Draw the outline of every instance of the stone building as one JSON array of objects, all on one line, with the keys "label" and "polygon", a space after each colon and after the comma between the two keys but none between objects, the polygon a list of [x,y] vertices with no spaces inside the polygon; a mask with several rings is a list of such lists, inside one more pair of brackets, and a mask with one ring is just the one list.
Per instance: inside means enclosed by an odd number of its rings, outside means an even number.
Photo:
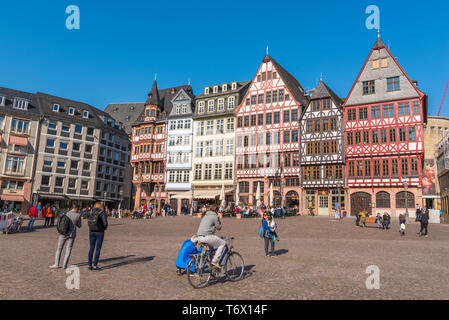
[{"label": "stone building", "polygon": [[27,214],[31,204],[31,193],[34,180],[34,176],[40,132],[40,108],[35,94],[4,88],[0,88],[0,201],[0,206],[2,210],[6,205],[9,210],[19,211],[23,214]]}]

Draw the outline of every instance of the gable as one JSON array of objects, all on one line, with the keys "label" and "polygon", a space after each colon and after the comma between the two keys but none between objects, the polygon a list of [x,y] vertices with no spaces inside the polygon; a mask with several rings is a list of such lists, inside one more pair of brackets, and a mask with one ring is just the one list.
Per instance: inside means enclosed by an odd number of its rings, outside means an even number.
[{"label": "gable", "polygon": [[[345,106],[357,105],[404,99],[415,98],[421,97],[417,89],[408,77],[397,61],[385,47],[372,50],[365,63],[345,102]],[[387,78],[398,77],[400,90],[387,92]],[[363,95],[363,82],[374,80],[375,88],[375,94]]]}]

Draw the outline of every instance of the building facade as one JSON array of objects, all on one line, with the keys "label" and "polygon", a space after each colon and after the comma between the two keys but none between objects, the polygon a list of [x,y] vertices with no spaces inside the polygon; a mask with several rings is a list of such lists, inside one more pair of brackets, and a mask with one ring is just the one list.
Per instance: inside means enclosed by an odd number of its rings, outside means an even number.
[{"label": "building facade", "polygon": [[440,192],[441,200],[441,209],[443,214],[444,222],[447,223],[449,222],[449,131],[446,131],[437,148],[437,169],[438,183]]},{"label": "building facade", "polygon": [[267,54],[260,65],[243,99],[236,111],[236,180],[239,190],[241,204],[257,205],[256,192],[260,185],[261,199],[265,205],[269,205],[271,185],[273,190],[273,205],[284,205],[291,208],[299,205],[299,201],[301,193],[300,180],[300,166],[299,119],[304,109],[309,103],[309,97],[297,80],[271,57]]},{"label": "building facade", "polygon": [[158,90],[156,79],[149,94],[143,110],[132,127],[132,136],[131,163],[134,169],[133,176],[133,183],[136,187],[135,208],[144,205],[150,205],[159,210],[168,204],[169,198],[165,183],[166,151],[167,125],[167,115],[171,113],[172,107],[172,100],[179,90],[184,89],[185,92],[192,91],[190,85],[169,88],[162,90]]},{"label": "building facade", "polygon": [[129,203],[129,199],[124,199],[124,181],[125,167],[129,145],[126,133],[105,113],[87,104],[43,93],[37,93],[42,116],[40,141],[38,149],[35,178],[33,189],[34,205],[38,202],[55,204],[60,208],[67,208],[74,202],[86,207],[94,201],[104,201],[107,206],[116,208],[122,203]]},{"label": "building facade", "polygon": [[182,87],[175,95],[171,102],[173,107],[167,117],[167,142],[166,165],[165,181],[170,200],[170,207],[180,215],[182,207],[189,208],[190,204],[189,198],[183,197],[182,194],[191,190],[192,152],[193,130],[194,97],[190,87],[185,90]]},{"label": "building facade", "polygon": [[36,95],[6,88],[0,88],[0,201],[0,206],[2,210],[6,205],[9,210],[19,211],[23,214],[26,214],[31,205],[32,186],[34,181],[34,175],[40,132],[40,110]]},{"label": "building facade", "polygon": [[224,186],[225,189],[226,200],[231,201],[234,195],[234,173],[235,167],[234,163],[235,159],[234,155],[235,147],[235,111],[242,99],[248,87],[249,82],[232,82],[220,85],[206,86],[202,94],[196,97],[196,104],[194,120],[193,155],[192,167],[193,181],[193,197],[198,202],[218,200]]},{"label": "building facade", "polygon": [[428,116],[427,122],[424,126],[424,141],[425,155],[423,171],[423,203],[425,203],[427,208],[441,210],[441,191],[438,175],[437,161],[438,155],[438,147],[440,143],[449,130],[449,117],[435,116]]},{"label": "building facade", "polygon": [[301,181],[303,192],[302,211],[322,215],[330,215],[334,209],[345,210],[345,189],[344,178],[345,168],[344,129],[342,100],[321,80],[315,89],[310,92],[310,103],[301,116],[300,151],[301,173]]},{"label": "building facade", "polygon": [[374,45],[346,99],[343,106],[345,115],[345,137],[346,179],[349,190],[350,214],[354,215],[363,210],[374,215],[388,211],[394,217],[409,210],[411,216],[415,216],[415,206],[422,203],[422,172],[424,157],[424,144],[423,127],[427,119],[427,96],[417,88],[417,84],[411,80],[379,37]]}]

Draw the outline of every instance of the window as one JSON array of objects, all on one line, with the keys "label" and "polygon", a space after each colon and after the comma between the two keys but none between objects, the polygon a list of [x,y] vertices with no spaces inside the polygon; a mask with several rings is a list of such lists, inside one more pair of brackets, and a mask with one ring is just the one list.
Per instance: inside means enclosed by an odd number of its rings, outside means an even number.
[{"label": "window", "polygon": [[375,94],[375,81],[373,80],[369,80],[371,81],[364,81],[363,84],[363,95],[368,95]]},{"label": "window", "polygon": [[89,136],[93,136],[94,132],[94,128],[89,127],[88,129],[87,127],[87,135]]},{"label": "window", "polygon": [[354,161],[350,161],[352,162],[349,162],[349,169],[348,171],[349,177],[354,177],[355,175],[355,165]]},{"label": "window", "polygon": [[350,147],[351,146],[354,144],[353,136],[353,132],[348,132],[347,135],[347,143]]},{"label": "window", "polygon": [[350,121],[354,121],[358,120],[356,118],[356,109],[354,108],[352,109],[348,109],[347,114],[347,120]]},{"label": "window", "polygon": [[404,128],[400,128],[398,129],[399,131],[399,141],[402,142],[406,142],[406,129]]},{"label": "window", "polygon": [[84,118],[88,119],[89,117],[89,112],[85,110],[83,112],[83,118]]},{"label": "window", "polygon": [[218,93],[218,86],[214,86],[213,89],[213,93]]},{"label": "window", "polygon": [[357,145],[361,145],[361,132],[355,132],[355,144]]},{"label": "window", "polygon": [[76,189],[77,184],[77,180],[74,178],[69,178],[68,187],[70,189]]},{"label": "window", "polygon": [[284,100],[284,89],[280,89],[279,92],[279,102],[283,102]]},{"label": "window", "polygon": [[215,156],[222,156],[223,154],[223,140],[219,140],[215,141]]},{"label": "window", "polygon": [[79,161],[75,160],[72,160],[71,163],[70,169],[76,169],[74,170],[78,169],[78,167]]},{"label": "window", "polygon": [[368,131],[364,131],[363,134],[363,143],[364,145],[368,145],[369,143],[369,133]]},{"label": "window", "polygon": [[244,125],[245,127],[249,127],[249,116],[245,116],[244,119]]},{"label": "window", "polygon": [[55,139],[53,139],[47,138],[46,145],[47,148],[54,148],[55,146]]},{"label": "window", "polygon": [[64,178],[62,177],[56,177],[55,180],[55,187],[63,187],[64,182]]},{"label": "window", "polygon": [[365,178],[371,178],[371,162],[369,160],[365,160],[364,162],[365,174]]},{"label": "window", "polygon": [[409,127],[409,141],[416,141],[416,132],[414,127]]},{"label": "window", "polygon": [[390,105],[384,105],[383,108],[383,117],[385,118],[390,117],[394,117],[394,105],[392,104],[388,104]]},{"label": "window", "polygon": [[75,133],[78,134],[82,134],[82,127],[83,129],[82,125],[76,124],[75,127]]},{"label": "window", "polygon": [[380,135],[381,143],[387,143],[387,136],[386,129],[382,129],[381,131],[380,129]]},{"label": "window", "polygon": [[258,104],[263,104],[264,100],[264,94],[259,94],[258,97]]},{"label": "window", "polygon": [[68,143],[66,142],[60,142],[59,148],[63,150],[67,150],[68,148]]},{"label": "window", "polygon": [[410,112],[409,103],[403,103],[398,105],[398,115],[401,116],[405,116],[410,115]]},{"label": "window", "polygon": [[380,106],[372,106],[371,109],[371,118],[374,119],[379,119],[381,116],[381,111]]},{"label": "window", "polygon": [[89,187],[89,181],[87,180],[82,180],[81,183],[81,189],[83,190],[87,190]]},{"label": "window", "polygon": [[214,121],[213,120],[209,120],[208,122],[207,120],[206,134],[213,134]]},{"label": "window", "polygon": [[226,139],[226,155],[232,155],[233,153],[234,147],[234,143],[232,139],[228,139],[227,141]]},{"label": "window", "polygon": [[403,158],[402,160],[401,158],[401,174],[403,178],[407,177],[409,175],[408,164],[408,160],[407,158]]},{"label": "window", "polygon": [[251,97],[251,105],[257,104],[256,103],[256,99],[258,98],[254,95],[252,96]]},{"label": "window", "polygon": [[256,115],[251,115],[251,126],[256,126]]},{"label": "window", "polygon": [[272,103],[276,103],[278,100],[278,91],[276,90],[277,91],[273,91],[272,94]]},{"label": "window", "polygon": [[359,120],[364,120],[368,119],[368,108],[364,107],[363,108],[359,108]]},{"label": "window", "polygon": [[215,166],[214,171],[214,179],[217,180],[221,180],[222,178],[222,165],[221,163],[217,163],[213,166]]},{"label": "window", "polygon": [[223,111],[224,109],[224,99],[218,99],[218,106],[217,110],[219,111]]},{"label": "window", "polygon": [[195,167],[195,175],[194,179],[197,180],[201,180],[202,178],[202,164],[196,164]]},{"label": "window", "polygon": [[210,94],[209,93],[210,88],[209,87],[205,87],[204,93],[206,94]]},{"label": "window", "polygon": [[226,120],[226,128],[227,132],[233,132],[234,130],[234,118],[229,118],[227,119]]},{"label": "window", "polygon": [[398,91],[400,90],[400,86],[399,77],[390,77],[392,78],[387,78],[387,91],[390,92],[394,91]]},{"label": "window", "polygon": [[380,177],[380,160],[374,160],[373,166],[374,168],[374,177]]},{"label": "window", "polygon": [[233,110],[235,107],[235,97],[233,96],[229,97],[228,98],[228,108],[229,110]]},{"label": "window", "polygon": [[204,108],[205,104],[204,101],[200,101],[198,104],[198,112],[200,113],[204,113]]},{"label": "window", "polygon": [[18,98],[14,99],[13,107],[14,109],[27,110],[28,105],[28,101],[23,99],[16,99]]},{"label": "window", "polygon": [[291,142],[298,142],[298,130],[292,130],[291,137]]},{"label": "window", "polygon": [[291,119],[293,122],[298,121],[298,109],[295,109],[291,110]]},{"label": "window", "polygon": [[372,68],[374,69],[378,69],[379,67],[379,60],[373,60],[372,63]]},{"label": "window", "polygon": [[85,145],[85,153],[92,153],[93,149],[93,145]]},{"label": "window", "polygon": [[41,185],[45,186],[49,186],[50,184],[50,176],[42,176],[41,179]]},{"label": "window", "polygon": [[382,160],[382,177],[387,178],[389,178],[389,161],[387,160]]},{"label": "window", "polygon": [[312,101],[312,111],[319,111],[320,109],[320,100],[316,100]]},{"label": "window", "polygon": [[66,165],[66,162],[64,161],[58,161],[57,164],[57,168],[64,169],[65,169]]},{"label": "window", "polygon": [[15,133],[22,134],[28,134],[30,121],[26,120],[16,119],[14,118],[11,123],[11,131]]},{"label": "window", "polygon": [[284,131],[284,137],[283,142],[285,143],[289,143],[290,141],[290,131]]},{"label": "window", "polygon": [[212,178],[212,164],[205,164],[204,177],[205,180],[211,180]]},{"label": "window", "polygon": [[81,148],[81,144],[79,143],[73,142],[73,144],[72,151],[79,152],[80,152]]},{"label": "window", "polygon": [[290,122],[290,112],[289,110],[285,110],[283,113],[283,122],[285,123]]},{"label": "window", "polygon": [[5,97],[4,96],[0,96],[0,106],[5,106]]},{"label": "window", "polygon": [[418,176],[418,159],[416,158],[411,158],[410,161],[411,167],[410,165],[411,169],[411,173],[410,171],[411,176]]},{"label": "window", "polygon": [[399,170],[398,163],[398,159],[392,159],[391,162],[391,173],[392,177],[397,177],[398,175],[398,168]]},{"label": "window", "polygon": [[280,112],[274,112],[274,124],[278,124],[280,121]]},{"label": "window", "polygon": [[397,142],[396,141],[396,129],[394,128],[390,129],[389,130],[390,142],[393,143]]},{"label": "window", "polygon": [[271,134],[272,133],[268,132],[266,134],[266,145],[271,145]]},{"label": "window", "polygon": [[322,106],[323,110],[330,110],[331,108],[331,99],[327,98],[328,99],[323,99],[322,104]]},{"label": "window", "polygon": [[373,130],[372,133],[372,143],[374,144],[378,144],[379,142],[378,134],[378,130]]},{"label": "window", "polygon": [[6,161],[6,171],[7,173],[16,174],[23,174],[25,169],[24,165],[25,159],[22,157],[11,156],[7,156]]},{"label": "window", "polygon": [[419,101],[413,101],[413,112],[415,115],[419,115],[420,113],[420,105]]},{"label": "window", "polygon": [[59,112],[59,106],[60,108],[59,104],[54,104],[53,107],[53,111],[55,112]]},{"label": "window", "polygon": [[410,209],[415,207],[414,193],[408,192],[403,191],[396,194],[396,208],[406,208],[406,201],[407,203],[407,208],[409,208]]},{"label": "window", "polygon": [[225,92],[227,91],[227,84],[223,84],[222,87],[222,91]]},{"label": "window", "polygon": [[212,147],[213,149],[213,142],[211,141],[207,141],[205,144],[205,152],[206,150],[205,156],[207,157],[211,157],[213,154]]},{"label": "window", "polygon": [[213,112],[214,110],[214,100],[209,100],[208,103],[208,112]]},{"label": "window", "polygon": [[241,181],[243,182],[239,182],[239,191],[242,193],[249,193],[249,182]]},{"label": "window", "polygon": [[272,113],[267,113],[266,116],[266,122],[267,126],[269,123],[271,126],[272,122]]},{"label": "window", "polygon": [[390,202],[390,194],[387,192],[383,191],[376,193],[376,207],[379,208],[389,208],[391,207]]}]

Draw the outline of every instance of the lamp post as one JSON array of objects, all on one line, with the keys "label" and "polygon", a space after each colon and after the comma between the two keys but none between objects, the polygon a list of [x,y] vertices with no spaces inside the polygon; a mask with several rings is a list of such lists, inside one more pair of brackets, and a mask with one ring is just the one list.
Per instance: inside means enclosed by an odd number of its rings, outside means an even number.
[{"label": "lamp post", "polygon": [[407,193],[408,187],[408,182],[406,181],[404,182],[404,186],[406,197],[406,210],[405,215],[406,223],[409,223],[409,219],[408,204],[408,191]]},{"label": "lamp post", "polygon": [[195,184],[191,183],[191,209],[190,207],[191,214],[193,217],[194,210],[193,206],[194,198],[194,185]]},{"label": "lamp post", "polygon": [[104,206],[103,205],[104,209],[105,211],[106,209],[106,202],[107,192],[104,192],[103,197],[104,195],[104,202],[103,200]]},{"label": "lamp post", "polygon": [[119,193],[120,195],[119,213],[119,218],[121,218],[122,214],[121,215],[122,209],[122,204],[124,192],[122,188]]}]

